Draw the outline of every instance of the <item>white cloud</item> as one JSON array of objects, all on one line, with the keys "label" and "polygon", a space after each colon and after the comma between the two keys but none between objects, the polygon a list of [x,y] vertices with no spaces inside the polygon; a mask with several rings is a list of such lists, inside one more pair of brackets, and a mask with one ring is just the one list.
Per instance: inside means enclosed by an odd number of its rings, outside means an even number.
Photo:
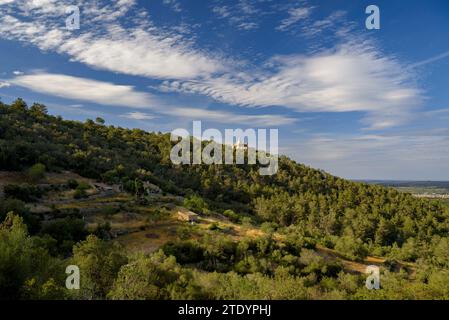
[{"label": "white cloud", "polygon": [[[18,76],[8,81],[13,85],[20,86],[36,92],[79,101],[83,101],[103,105],[118,106],[130,108],[147,108],[161,114],[185,119],[198,120],[208,120],[220,123],[232,124],[234,123],[258,126],[276,126],[285,125],[293,123],[295,119],[277,115],[240,115],[229,112],[208,110],[188,107],[181,107],[174,105],[169,105],[163,102],[158,98],[148,93],[137,91],[131,86],[121,85],[105,82],[59,74],[40,73],[36,74]],[[134,120],[149,120],[157,117],[147,113],[139,112],[129,112],[122,116]],[[70,108],[77,109],[83,107],[78,104],[72,104]]]},{"label": "white cloud", "polygon": [[227,6],[216,6],[212,8],[212,12],[216,14],[221,18],[226,18],[230,16],[231,14],[231,13]]},{"label": "white cloud", "polygon": [[332,28],[337,30],[337,33],[342,30],[336,27],[339,24],[343,24],[343,30],[350,27],[348,23],[343,19],[346,15],[346,11],[338,10],[329,15],[328,17],[305,24],[302,28],[302,35],[310,37],[315,36],[321,34],[324,30]]},{"label": "white cloud", "polygon": [[86,34],[77,38],[69,39],[59,46],[58,51],[69,54],[75,60],[99,68],[128,74],[159,78],[193,78],[214,73],[221,70],[220,63],[192,50],[186,45],[182,45],[179,39],[155,35],[141,29],[125,30],[116,26],[106,37]]},{"label": "white cloud", "polygon": [[278,115],[253,115],[235,114],[230,112],[183,107],[184,108],[174,108],[164,111],[168,114],[193,120],[201,120],[205,121],[208,120],[220,123],[231,124],[237,124],[255,126],[260,126],[271,127],[287,125],[294,123],[296,119]]},{"label": "white cloud", "polygon": [[399,124],[406,119],[411,110],[421,102],[421,92],[413,85],[413,76],[403,71],[403,65],[393,58],[384,56],[377,50],[367,44],[348,43],[330,51],[324,52],[318,55],[308,56],[297,55],[278,57],[272,60],[271,70],[257,77],[249,75],[249,73],[211,78],[203,81],[167,81],[163,83],[161,89],[192,93],[197,93],[210,96],[219,101],[242,106],[284,106],[300,112],[338,112],[361,111],[369,114],[365,120],[374,130]]},{"label": "white cloud", "polygon": [[106,105],[131,107],[138,108],[151,108],[154,103],[154,99],[150,94],[136,91],[132,86],[120,85],[88,79],[58,74],[39,73],[41,74],[35,74],[20,76],[8,81],[12,84],[26,88],[36,92],[42,93],[64,98]]},{"label": "white cloud", "polygon": [[[187,39],[178,32],[161,30],[148,21],[148,12],[136,10],[134,20],[122,25],[119,18],[132,9],[135,4],[135,0],[122,0],[112,3],[103,0],[93,1],[77,0],[83,9],[82,33],[74,33],[62,28],[60,12],[68,2],[51,0],[20,1],[4,5],[9,9],[4,10],[0,7],[0,37],[30,43],[42,49],[69,55],[73,61],[78,61],[97,69],[150,78],[167,79],[160,88],[165,90],[199,94],[209,96],[219,101],[240,106],[284,106],[299,112],[362,112],[366,115],[364,122],[372,129],[381,129],[400,124],[408,119],[411,112],[422,101],[422,94],[413,83],[412,71],[408,70],[396,59],[383,55],[380,51],[366,43],[350,42],[319,54],[305,56],[301,55],[281,56],[271,59],[267,68],[259,67],[250,70],[241,63],[198,49],[192,40]],[[220,6],[213,8],[216,14],[243,29],[252,29],[258,25],[251,19],[261,14],[251,0],[239,0],[237,7]],[[290,10],[290,17],[282,24],[285,28],[308,17],[310,9],[298,8]],[[313,34],[328,27],[333,19],[344,17],[344,12],[336,12],[327,18],[315,22],[307,32]],[[138,93],[140,105],[149,96],[144,93]],[[13,8],[20,13],[13,17],[10,13]]]},{"label": "white cloud", "polygon": [[17,75],[21,75],[25,74],[21,71],[15,70],[17,71],[13,71],[13,74],[17,76]]},{"label": "white cloud", "polygon": [[250,30],[255,29],[259,27],[259,20],[257,19],[260,14],[260,10],[255,6],[256,2],[253,0],[239,0],[236,5],[231,6],[225,5],[216,5],[212,8],[212,12],[220,19],[226,20],[230,25],[235,27],[240,30]]},{"label": "white cloud", "polygon": [[292,8],[287,11],[289,15],[286,19],[282,20],[280,25],[276,28],[277,30],[284,31],[288,29],[299,21],[308,18],[311,12],[312,8],[308,7],[301,7],[297,8]]},{"label": "white cloud", "polygon": [[258,26],[258,24],[253,22],[243,22],[238,25],[239,30],[240,29],[245,30],[249,30],[256,29]]},{"label": "white cloud", "polygon": [[137,112],[130,112],[125,114],[124,113],[123,117],[134,120],[149,120],[157,118],[156,116],[147,113]]},{"label": "white cloud", "polygon": [[3,88],[10,87],[10,83],[6,82],[0,81],[0,88]]},{"label": "white cloud", "polygon": [[[195,48],[192,42],[179,36],[175,33],[161,30],[147,21],[146,12],[140,12],[132,21],[128,21],[128,27],[123,27],[117,20],[130,10],[135,1],[121,0],[112,5],[105,1],[98,1],[92,2],[79,0],[79,6],[83,8],[82,35],[61,28],[61,22],[65,21],[66,15],[65,10],[67,3],[50,0],[35,0],[33,1],[19,1],[8,5],[9,10],[0,10],[0,37],[6,39],[17,40],[33,44],[43,50],[48,50],[69,55],[73,61],[81,62],[95,68],[139,76],[158,78],[172,78],[179,79],[206,76],[225,69],[223,60]],[[10,10],[20,13],[13,16],[9,14]]]},{"label": "white cloud", "polygon": [[164,4],[168,6],[173,10],[176,12],[181,12],[182,10],[182,8],[180,2],[177,0],[163,0],[163,4]]}]

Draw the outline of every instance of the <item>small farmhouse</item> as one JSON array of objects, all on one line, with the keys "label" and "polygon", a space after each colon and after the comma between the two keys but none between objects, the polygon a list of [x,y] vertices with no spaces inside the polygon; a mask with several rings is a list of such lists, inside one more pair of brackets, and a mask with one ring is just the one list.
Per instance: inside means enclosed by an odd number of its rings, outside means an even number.
[{"label": "small farmhouse", "polygon": [[199,215],[191,211],[185,210],[178,210],[178,219],[182,221],[191,222],[197,222]]}]

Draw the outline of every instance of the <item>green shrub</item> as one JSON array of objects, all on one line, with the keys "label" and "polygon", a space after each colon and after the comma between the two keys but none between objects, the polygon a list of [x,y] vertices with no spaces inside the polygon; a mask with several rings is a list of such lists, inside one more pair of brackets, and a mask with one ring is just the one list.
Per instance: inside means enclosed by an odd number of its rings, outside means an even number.
[{"label": "green shrub", "polygon": [[270,222],[263,222],[260,227],[263,232],[268,233],[274,233],[277,229],[279,227],[278,224]]},{"label": "green shrub", "polygon": [[78,190],[89,190],[91,188],[89,184],[85,182],[78,182],[78,184],[76,188]]},{"label": "green shrub", "polygon": [[105,222],[97,225],[97,226],[93,233],[96,236],[100,239],[106,240],[110,240],[111,238],[111,223],[108,221]]},{"label": "green shrub", "polygon": [[197,213],[206,213],[208,208],[208,206],[204,199],[199,196],[195,195],[193,195],[184,199],[183,205],[187,208]]},{"label": "green shrub", "polygon": [[84,240],[88,233],[85,227],[85,222],[81,219],[71,217],[67,217],[67,218],[55,220],[44,224],[40,232],[41,236],[48,235],[57,240],[57,244],[59,253],[64,256],[69,254],[74,244],[79,241]]},{"label": "green shrub", "polygon": [[[58,261],[49,257],[47,250],[38,246],[29,235],[22,219],[16,215],[9,213],[0,227],[0,299],[48,299],[55,298],[55,295],[59,295],[59,299],[63,299],[62,286],[64,273]],[[49,282],[52,278],[56,279],[50,289]]]},{"label": "green shrub", "polygon": [[40,227],[40,223],[39,218],[35,215],[31,214],[25,203],[23,201],[13,198],[8,198],[2,201],[0,199],[0,221],[4,220],[9,212],[12,212],[22,218],[24,222],[28,228],[28,230],[32,235],[39,231]]},{"label": "green shrub", "polygon": [[73,290],[73,294],[76,298],[92,300],[99,299],[105,299],[113,286],[121,267],[126,264],[128,260],[123,251],[123,249],[118,243],[114,242],[101,240],[93,235],[89,235],[86,240],[76,244],[73,248],[73,256],[70,263],[79,266],[82,277],[82,284],[80,290]]},{"label": "green shrub", "polygon": [[74,198],[77,199],[87,198],[88,195],[87,194],[85,190],[76,189],[74,194]]},{"label": "green shrub", "polygon": [[219,224],[214,222],[215,223],[210,224],[208,228],[208,229],[212,231],[219,230],[220,230]]},{"label": "green shrub", "polygon": [[107,206],[102,207],[101,212],[101,213],[107,217],[111,217],[112,216],[120,211],[120,208],[119,208],[112,206],[109,205]]},{"label": "green shrub", "polygon": [[137,256],[128,264],[121,268],[114,286],[109,295],[109,298],[123,300],[144,300],[194,298],[191,294],[195,288],[192,285],[192,279],[191,274],[182,268],[176,261],[174,257],[166,257],[163,252],[160,251],[148,257],[141,255]]},{"label": "green shrub", "polygon": [[348,236],[344,236],[337,239],[335,246],[335,250],[342,254],[346,257],[351,260],[360,260],[364,259],[367,255],[367,251],[363,243],[360,239],[355,239]]},{"label": "green shrub", "polygon": [[36,186],[28,184],[23,184],[19,185],[15,184],[9,184],[4,187],[4,192],[6,196],[17,199],[27,202],[34,202],[43,196],[44,193],[42,189]]},{"label": "green shrub", "polygon": [[72,189],[76,189],[79,185],[78,181],[74,179],[69,179],[67,182],[67,186],[68,188],[74,190]]},{"label": "green shrub", "polygon": [[44,165],[40,163],[33,165],[29,170],[28,168],[27,175],[28,177],[31,182],[36,183],[38,182],[45,177],[45,173],[46,169],[45,165]]},{"label": "green shrub", "polygon": [[176,230],[178,237],[182,240],[186,240],[190,238],[193,231],[191,226],[189,225],[185,225],[178,227]]},{"label": "green shrub", "polygon": [[223,212],[223,215],[228,218],[229,218],[229,220],[235,223],[241,222],[240,221],[240,216],[237,214],[232,210],[228,209]]},{"label": "green shrub", "polygon": [[243,217],[241,220],[243,226],[248,227],[252,227],[253,225],[253,220],[249,217]]}]

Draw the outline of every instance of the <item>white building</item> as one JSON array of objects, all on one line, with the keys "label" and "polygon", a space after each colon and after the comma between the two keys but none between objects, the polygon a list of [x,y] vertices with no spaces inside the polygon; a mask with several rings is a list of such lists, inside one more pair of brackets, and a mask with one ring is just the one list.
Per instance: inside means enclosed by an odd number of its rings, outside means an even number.
[{"label": "white building", "polygon": [[245,143],[241,142],[240,137],[237,142],[237,143],[234,144],[234,148],[237,150],[246,150],[248,149],[248,145]]}]

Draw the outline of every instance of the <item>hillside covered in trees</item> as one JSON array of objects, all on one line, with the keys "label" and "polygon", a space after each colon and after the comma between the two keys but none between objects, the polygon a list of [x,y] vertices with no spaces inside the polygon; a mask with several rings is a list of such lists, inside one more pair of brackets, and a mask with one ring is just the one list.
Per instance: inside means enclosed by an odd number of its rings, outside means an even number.
[{"label": "hillside covered in trees", "polygon": [[[48,115],[45,106],[38,104],[29,105],[19,99],[10,105],[0,104],[0,171],[25,173],[28,178],[27,183],[10,183],[5,186],[0,203],[0,298],[47,299],[57,298],[78,299],[197,299],[322,299],[326,298],[347,299],[449,299],[449,210],[438,202],[422,199],[384,187],[348,181],[297,163],[286,157],[279,157],[279,172],[272,176],[260,176],[257,165],[173,165],[169,157],[173,143],[169,134],[154,133],[105,125],[102,119],[88,120],[83,123]],[[46,173],[68,172],[109,185],[118,185],[132,198],[109,216],[121,210],[132,211],[139,206],[150,207],[155,204],[147,197],[145,186],[150,184],[159,188],[164,196],[171,196],[177,204],[196,212],[205,219],[221,219],[239,227],[259,231],[258,235],[241,237],[236,242],[218,222],[204,230],[197,226],[186,227],[152,253],[126,252],[108,233],[107,224],[90,229],[76,212],[48,221],[30,210],[30,203],[39,203],[40,198],[62,189],[72,189],[78,200],[86,197],[85,187],[78,181],[69,181],[58,186],[50,185],[43,188],[37,183]],[[380,290],[369,290],[364,286],[365,274],[350,271],[337,259],[329,260],[322,250],[329,250],[345,261],[363,262],[368,257],[381,257],[382,277]],[[85,280],[82,289],[71,293],[65,289],[65,267],[68,263],[79,265]]]}]

